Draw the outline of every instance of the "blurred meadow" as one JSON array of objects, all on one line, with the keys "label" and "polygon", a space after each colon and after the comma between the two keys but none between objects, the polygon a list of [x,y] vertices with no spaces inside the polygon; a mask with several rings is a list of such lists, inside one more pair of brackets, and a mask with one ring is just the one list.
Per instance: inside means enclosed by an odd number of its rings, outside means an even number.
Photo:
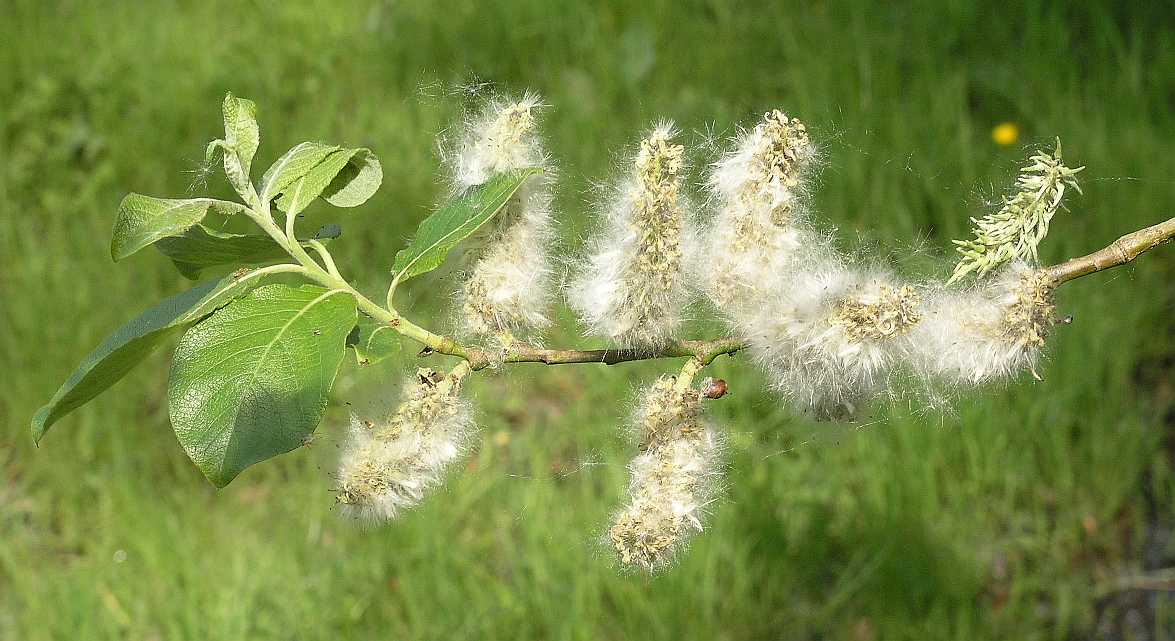
[{"label": "blurred meadow", "polygon": [[[674,364],[522,366],[474,382],[481,431],[476,451],[432,500],[388,526],[364,529],[337,514],[330,477],[349,409],[387,408],[413,359],[362,370],[348,359],[315,442],[250,470],[219,492],[190,464],[169,428],[165,400],[168,354],[159,352],[104,396],[62,421],[34,448],[28,421],[89,349],[138,310],[189,285],[160,254],[148,251],[112,266],[107,242],[123,194],[230,196],[223,178],[200,175],[204,144],[220,135],[219,102],[227,90],[257,101],[262,138],[259,168],[304,139],[370,146],[384,162],[384,186],[358,211],[316,206],[309,218],[344,226],[332,247],[344,273],[372,294],[383,292],[392,258],[444,191],[434,142],[481,90],[538,91],[550,106],[542,118],[559,175],[558,211],[565,255],[589,227],[594,184],[616,173],[616,155],[658,118],[674,118],[691,146],[693,184],[735,129],[776,106],[807,121],[825,160],[814,202],[845,248],[881,256],[911,276],[946,276],[951,245],[1010,183],[1026,153],[1061,136],[1068,162],[1089,167],[1041,251],[1050,264],[1175,214],[1175,13],[1161,2],[1028,3],[1018,7],[948,0],[893,6],[859,1],[730,3],[694,1],[602,2],[158,2],[5,0],[0,25],[0,462],[0,639],[852,639],[1175,639],[1175,387],[1175,247],[1160,248],[1131,266],[1081,279],[1060,291],[1059,310],[1075,321],[1057,329],[1042,376],[957,400],[946,414],[912,405],[876,407],[855,424],[816,423],[779,404],[744,359],[721,359],[714,368],[733,392],[708,406],[727,437],[728,484],[707,525],[675,567],[651,578],[619,572],[600,539],[623,490],[631,447],[617,428],[633,390]],[[453,285],[441,275],[415,284],[402,304],[411,317],[447,327],[440,309]],[[572,317],[562,311],[551,345],[576,341]]]}]

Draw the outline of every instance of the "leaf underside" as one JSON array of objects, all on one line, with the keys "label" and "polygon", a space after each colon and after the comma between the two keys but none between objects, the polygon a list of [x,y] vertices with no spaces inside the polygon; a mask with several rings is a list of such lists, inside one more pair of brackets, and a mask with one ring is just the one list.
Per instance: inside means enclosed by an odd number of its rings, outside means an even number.
[{"label": "leaf underside", "polygon": [[303,142],[290,149],[267,169],[261,180],[261,195],[264,200],[273,200],[291,184],[307,173],[332,153],[339,150],[338,146],[314,142]]},{"label": "leaf underside", "polygon": [[259,146],[259,128],[256,119],[256,105],[252,101],[235,97],[230,93],[225,96],[222,109],[225,132],[225,138],[223,142],[223,161],[226,177],[242,198],[248,198],[250,194],[250,171],[253,158]]},{"label": "leaf underside", "polygon": [[270,237],[256,234],[241,234],[220,232],[201,225],[196,225],[179,235],[162,239],[155,243],[155,247],[165,256],[171,259],[179,271],[188,279],[197,279],[203,269],[226,266],[251,265],[280,261],[287,257],[286,251]]},{"label": "leaf underside", "polygon": [[297,215],[316,199],[320,198],[337,207],[354,207],[366,202],[375,192],[382,182],[382,167],[374,154],[367,148],[346,148],[305,141],[291,149],[270,167],[262,177],[261,186],[262,199],[276,201],[277,207],[289,215]]},{"label": "leaf underside", "polygon": [[253,158],[259,146],[259,129],[256,119],[256,104],[249,100],[235,97],[230,92],[225,98],[222,109],[226,135],[225,141],[227,146],[231,148],[239,160],[240,167],[244,176],[248,177]]},{"label": "leaf underside", "polygon": [[224,487],[250,465],[299,447],[320,422],[344,351],[346,338],[356,321],[355,299],[347,292],[306,285],[298,288],[276,284],[257,288],[244,297],[223,308],[185,334],[177,348],[169,382],[169,411],[176,434],[188,455],[215,486]]},{"label": "leaf underside", "polygon": [[433,270],[441,265],[450,251],[461,241],[475,232],[494,217],[510,200],[531,176],[542,171],[536,168],[528,168],[505,173],[497,176],[448,203],[426,218],[419,226],[415,237],[408,247],[397,253],[393,264],[394,282],[398,283]]},{"label": "leaf underside", "polygon": [[185,199],[163,199],[132,193],[126,196],[120,204],[117,218],[112,235],[111,256],[116,262],[164,238],[181,234],[197,224],[212,210],[225,215],[231,215],[245,211],[241,204],[207,198]]},{"label": "leaf underside", "polygon": [[349,345],[354,350],[357,362],[361,365],[373,365],[388,359],[397,357],[400,353],[402,345],[399,333],[390,326],[379,322],[366,315],[360,315],[356,326],[349,340]]}]

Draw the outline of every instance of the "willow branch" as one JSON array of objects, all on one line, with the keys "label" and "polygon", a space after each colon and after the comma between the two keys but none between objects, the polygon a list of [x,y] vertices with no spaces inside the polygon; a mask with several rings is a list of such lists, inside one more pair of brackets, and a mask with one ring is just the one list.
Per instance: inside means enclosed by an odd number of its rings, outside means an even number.
[{"label": "willow branch", "polygon": [[[395,327],[403,334],[426,345],[421,355],[442,354],[464,358],[475,371],[489,366],[491,362],[557,364],[592,363],[611,365],[635,361],[683,357],[694,358],[704,367],[722,355],[732,355],[748,347],[744,341],[729,337],[706,340],[689,340],[677,341],[658,349],[601,349],[595,350],[549,349],[517,342],[504,353],[493,360],[486,350],[461,344],[451,338],[430,333],[364,299],[359,306],[374,317]],[[1058,285],[1088,274],[1131,262],[1143,253],[1175,238],[1175,217],[1161,223],[1123,236],[1110,245],[1090,254],[1044,268],[1049,277]]]},{"label": "willow branch", "polygon": [[1175,216],[1164,222],[1124,235],[1106,247],[1090,254],[1072,259],[1060,264],[1044,268],[1046,273],[1058,285],[1085,275],[1131,262],[1143,253],[1169,241],[1175,236]]}]

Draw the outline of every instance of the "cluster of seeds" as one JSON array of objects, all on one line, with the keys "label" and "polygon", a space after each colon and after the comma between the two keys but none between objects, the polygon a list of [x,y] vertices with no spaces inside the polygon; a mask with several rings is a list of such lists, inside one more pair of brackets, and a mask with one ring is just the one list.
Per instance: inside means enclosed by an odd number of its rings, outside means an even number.
[{"label": "cluster of seeds", "polygon": [[630,303],[637,312],[636,325],[645,325],[667,311],[660,308],[661,292],[680,285],[681,243],[681,210],[679,206],[679,189],[683,147],[670,143],[671,131],[659,129],[643,141],[635,163],[636,173],[640,187],[635,193],[630,230],[637,237],[636,251],[631,268],[632,293]]},{"label": "cluster of seeds", "polygon": [[743,135],[735,149],[715,164],[709,183],[719,207],[714,226],[706,242],[707,253],[695,265],[706,292],[724,314],[731,316],[754,306],[774,285],[788,267],[800,240],[795,224],[799,218],[799,209],[805,189],[804,178],[815,154],[803,123],[776,110],[767,113],[758,125]]},{"label": "cluster of seeds", "polygon": [[702,531],[702,511],[711,496],[717,451],[714,433],[701,416],[701,394],[695,389],[682,389],[674,377],[663,377],[645,391],[634,421],[641,452],[630,464],[629,502],[616,516],[607,536],[623,565],[650,571],[668,564],[690,534]]},{"label": "cluster of seeds", "polygon": [[842,301],[830,322],[843,328],[850,341],[877,340],[908,333],[911,328],[921,320],[921,314],[919,310],[920,296],[914,288],[909,286],[894,287],[881,284],[872,300],[859,298],[849,298]]},{"label": "cluster of seeds", "polygon": [[340,488],[336,499],[348,514],[373,521],[391,520],[402,510],[418,505],[428,490],[440,484],[444,469],[460,456],[472,426],[469,404],[458,396],[461,377],[468,371],[467,366],[445,376],[426,368],[419,370],[414,379],[403,387],[403,400],[390,418],[380,422],[352,419],[352,428],[341,460],[338,478]]},{"label": "cluster of seeds", "polygon": [[607,225],[594,240],[595,251],[581,268],[568,293],[569,302],[592,332],[604,336],[625,346],[640,348],[655,348],[671,340],[680,323],[688,293],[683,259],[687,243],[694,234],[685,213],[680,192],[683,147],[672,142],[675,132],[670,124],[662,124],[641,142],[631,176],[617,198],[607,209]]},{"label": "cluster of seeds", "polygon": [[[549,249],[554,235],[551,222],[551,171],[529,178],[491,224],[473,240],[472,263],[458,296],[460,326],[464,334],[481,338],[489,337],[509,344],[514,335],[547,326],[552,288]],[[455,154],[454,177],[458,191],[474,188],[503,173],[526,168],[550,168],[537,133],[533,112],[541,105],[537,96],[527,95],[522,101],[510,103],[495,102],[488,104],[479,117],[470,122]]]},{"label": "cluster of seeds", "polygon": [[1017,260],[998,272],[990,279],[968,290],[958,291],[937,286],[926,289],[927,304],[924,320],[916,326],[909,337],[910,357],[917,371],[930,381],[936,380],[946,383],[948,389],[981,385],[1010,377],[1026,369],[1034,373],[1045,339],[1054,323],[1053,285],[1044,272]]},{"label": "cluster of seeds", "polygon": [[765,205],[771,209],[770,221],[779,226],[786,226],[793,222],[797,194],[801,193],[803,172],[813,153],[805,125],[798,119],[789,117],[779,110],[774,110],[765,114],[757,135],[751,138],[749,174],[739,195],[748,208]]},{"label": "cluster of seeds", "polygon": [[1054,284],[1043,270],[1027,271],[1020,276],[1020,285],[1011,294],[1014,299],[1006,306],[1003,321],[1003,334],[1009,341],[1022,346],[1027,349],[1043,346],[1052,327],[1055,323]]}]

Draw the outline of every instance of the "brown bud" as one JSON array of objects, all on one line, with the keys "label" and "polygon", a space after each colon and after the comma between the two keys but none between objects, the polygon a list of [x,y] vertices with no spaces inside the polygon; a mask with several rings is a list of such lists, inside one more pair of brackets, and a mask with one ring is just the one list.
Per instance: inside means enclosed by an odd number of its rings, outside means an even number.
[{"label": "brown bud", "polygon": [[703,396],[710,399],[717,399],[722,397],[727,393],[728,389],[726,381],[722,379],[716,379],[707,377],[701,382],[700,390]]}]

